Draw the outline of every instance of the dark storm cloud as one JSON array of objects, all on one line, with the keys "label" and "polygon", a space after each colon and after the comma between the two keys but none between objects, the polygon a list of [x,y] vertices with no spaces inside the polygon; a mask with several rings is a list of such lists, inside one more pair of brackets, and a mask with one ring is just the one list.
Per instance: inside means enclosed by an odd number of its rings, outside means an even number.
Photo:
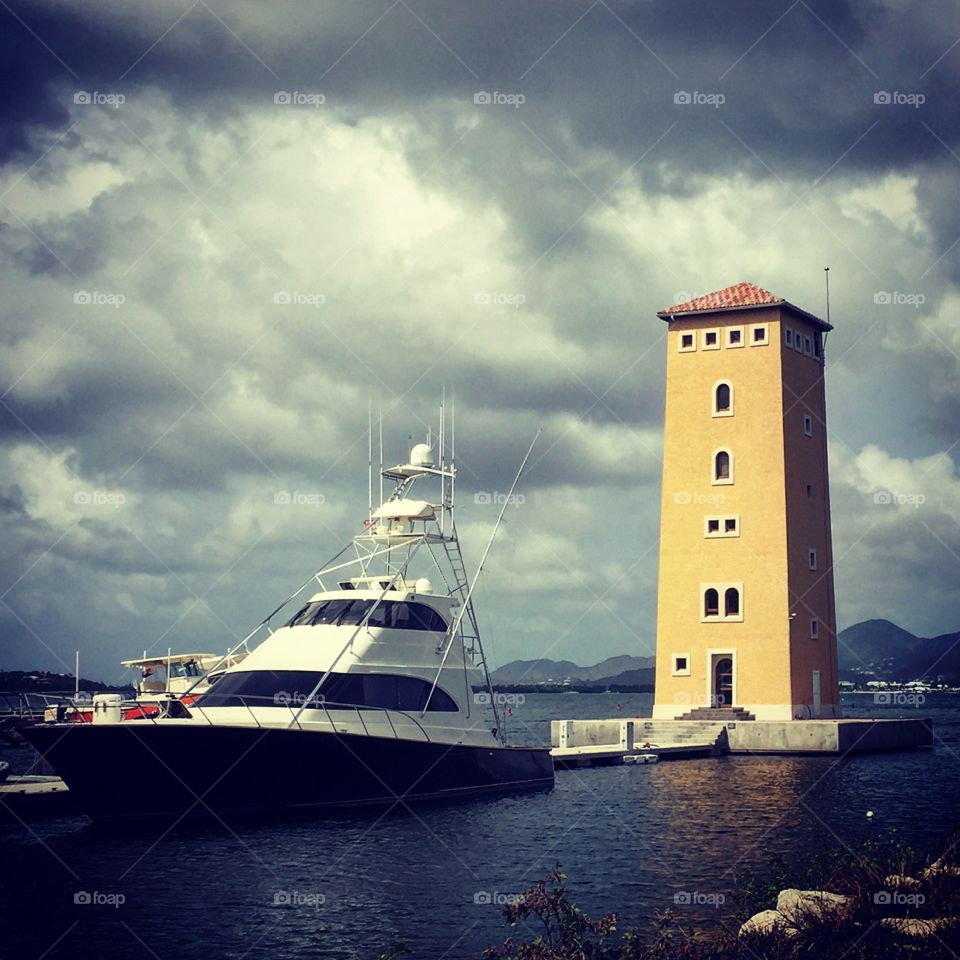
[{"label": "dark storm cloud", "polygon": [[[121,91],[133,98],[141,88],[156,84],[219,123],[242,103],[270,98],[277,89],[319,90],[358,113],[418,111],[440,100],[472,100],[474,91],[491,88],[525,94],[527,101],[517,115],[544,129],[562,158],[571,148],[608,147],[627,159],[676,120],[669,165],[693,173],[745,169],[767,175],[722,123],[726,123],[779,173],[820,173],[858,140],[845,165],[869,169],[912,164],[943,149],[920,125],[921,118],[948,143],[956,143],[959,122],[953,104],[959,54],[947,51],[960,27],[960,10],[947,0],[923,6],[819,0],[760,4],[745,0],[720,4],[500,2],[468,5],[428,2],[361,4],[276,4],[266,11],[250,3],[224,8],[157,4],[149,11],[62,4],[13,4],[3,36],[6,89],[2,141],[8,152],[24,148],[32,128],[64,129],[69,119],[59,100],[71,89]],[[725,94],[723,110],[677,109],[672,96],[678,90]],[[924,93],[923,111],[874,104],[877,90]],[[670,178],[652,175],[644,187],[670,189]],[[573,134],[567,147],[555,135],[566,127]],[[491,123],[505,123],[505,109]],[[874,122],[883,129],[864,136]]]},{"label": "dark storm cloud", "polygon": [[[886,171],[921,170],[920,198],[942,252],[960,235],[960,213],[954,203],[960,124],[954,96],[960,74],[960,7],[951,0],[922,5],[816,0],[707,4],[688,2],[496,2],[470,5],[437,2],[313,3],[154,5],[147,9],[49,2],[14,5],[0,43],[9,95],[0,106],[0,147],[6,157],[35,158],[60,134],[67,150],[75,146],[65,106],[77,91],[123,93],[131,106],[157,88],[212,130],[226,130],[246,109],[271,106],[277,91],[323,92],[328,110],[348,124],[373,116],[415,117],[419,128],[405,146],[424,178],[479,202],[495,202],[511,222],[517,257],[533,265],[541,256],[575,255],[596,241],[583,214],[598,203],[620,215],[618,190],[635,185],[648,195],[694,196],[709,177],[738,175],[778,183],[795,199],[824,181]],[[473,105],[478,90],[524,95],[522,107]],[[80,242],[70,263],[78,271],[97,266],[96,244]],[[28,251],[35,272],[61,269],[45,246]],[[679,92],[726,98],[721,107],[673,102]],[[874,102],[878,93],[925,99],[922,105]],[[464,136],[465,115],[478,125]]]}]

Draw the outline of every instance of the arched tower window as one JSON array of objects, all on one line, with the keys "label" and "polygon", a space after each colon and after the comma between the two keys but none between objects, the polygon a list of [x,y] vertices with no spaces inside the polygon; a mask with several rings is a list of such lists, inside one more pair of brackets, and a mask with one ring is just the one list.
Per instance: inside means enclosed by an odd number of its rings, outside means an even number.
[{"label": "arched tower window", "polygon": [[708,588],[704,594],[704,617],[719,616],[719,595],[717,590],[713,588]]},{"label": "arched tower window", "polygon": [[720,450],[715,454],[714,463],[714,481],[732,481],[732,458],[730,452],[726,450]]},{"label": "arched tower window", "polygon": [[723,381],[716,385],[714,391],[714,414],[732,414],[733,410],[733,395],[732,386],[727,382]]},{"label": "arched tower window", "polygon": [[739,590],[733,586],[725,590],[724,597],[724,616],[731,617],[740,615],[740,597]]}]

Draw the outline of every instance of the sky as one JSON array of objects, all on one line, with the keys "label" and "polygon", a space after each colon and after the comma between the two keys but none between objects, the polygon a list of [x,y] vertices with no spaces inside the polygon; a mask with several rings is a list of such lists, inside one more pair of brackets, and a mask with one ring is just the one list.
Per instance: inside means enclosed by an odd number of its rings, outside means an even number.
[{"label": "sky", "polygon": [[368,402],[383,403],[386,459],[397,463],[437,420],[442,391],[456,393],[459,525],[471,565],[477,562],[498,514],[488,495],[505,492],[535,431],[544,429],[477,589],[478,613],[492,664],[544,656],[589,664],[611,655],[654,652],[665,344],[664,306],[747,279],[822,316],[825,266],[830,265],[832,323],[826,366],[838,625],[881,616],[925,637],[960,629],[960,190],[960,5],[954,0],[687,3],[676,0],[282,2],[7,0],[0,6],[0,283],[0,667],[70,671],[78,649],[84,677],[124,680],[118,661],[145,651],[225,650],[355,533],[366,515]]}]

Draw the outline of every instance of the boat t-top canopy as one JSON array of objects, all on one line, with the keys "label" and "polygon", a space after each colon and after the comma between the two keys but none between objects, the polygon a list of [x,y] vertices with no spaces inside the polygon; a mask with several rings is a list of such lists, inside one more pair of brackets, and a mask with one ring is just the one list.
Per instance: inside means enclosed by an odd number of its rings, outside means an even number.
[{"label": "boat t-top canopy", "polygon": [[177,664],[192,661],[202,662],[211,658],[216,658],[220,655],[210,653],[187,653],[183,654],[173,654],[162,656],[121,661],[121,666],[132,668],[164,667],[170,664]]}]

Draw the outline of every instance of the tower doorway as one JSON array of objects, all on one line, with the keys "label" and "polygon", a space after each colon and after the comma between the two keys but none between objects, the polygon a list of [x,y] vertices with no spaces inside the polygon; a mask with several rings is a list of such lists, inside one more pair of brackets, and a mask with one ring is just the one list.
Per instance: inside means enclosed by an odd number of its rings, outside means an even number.
[{"label": "tower doorway", "polygon": [[713,655],[711,707],[728,708],[733,705],[733,658],[728,655]]}]

